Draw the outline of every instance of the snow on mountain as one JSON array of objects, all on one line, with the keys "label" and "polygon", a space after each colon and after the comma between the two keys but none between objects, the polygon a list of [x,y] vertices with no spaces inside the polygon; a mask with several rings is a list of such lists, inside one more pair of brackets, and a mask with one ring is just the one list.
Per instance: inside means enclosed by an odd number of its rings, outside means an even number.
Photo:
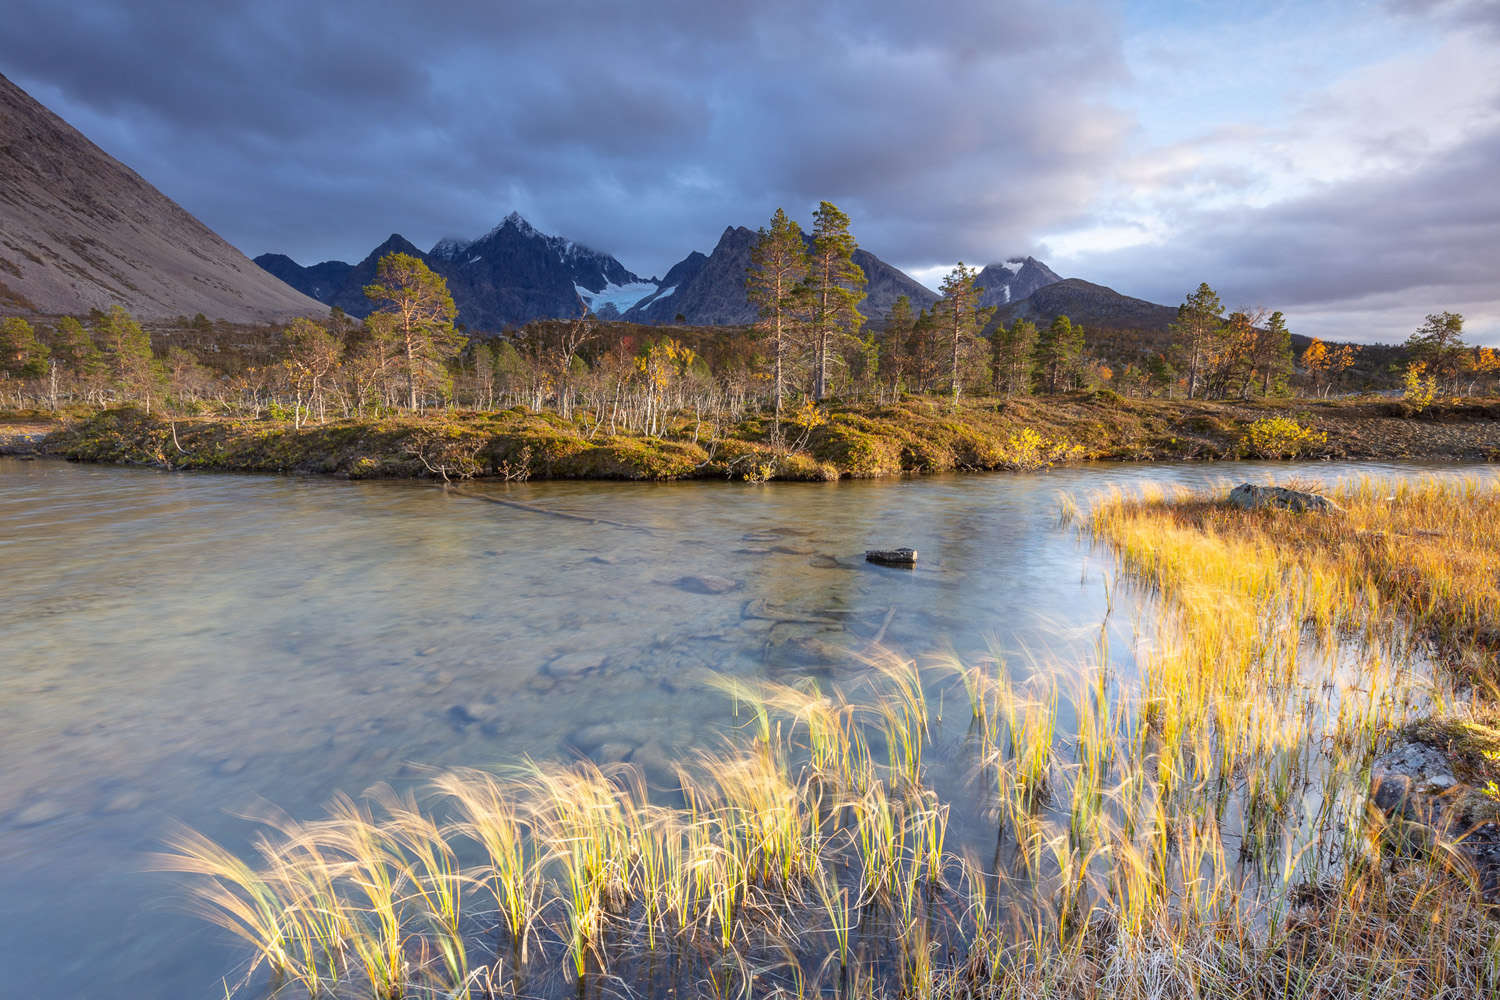
[{"label": "snow on mountain", "polygon": [[575,282],[575,288],[579,296],[588,304],[590,311],[598,315],[615,315],[622,314],[637,303],[657,292],[658,286],[650,281],[636,281],[623,284],[608,283],[602,290],[596,291]]},{"label": "snow on mountain", "polygon": [[1018,302],[1040,289],[1063,279],[1044,264],[1032,257],[1012,257],[1001,263],[990,264],[981,271],[976,280],[976,286],[983,289],[981,306],[1006,306],[1013,302]]},{"label": "snow on mountain", "polygon": [[450,236],[438,241],[429,252],[428,256],[439,260],[456,260],[476,241]]},{"label": "snow on mountain", "polygon": [[[655,290],[656,286],[627,270],[614,257],[567,238],[541,233],[517,212],[511,212],[495,227],[479,239],[469,240],[458,237],[445,237],[434,245],[428,257],[455,263],[467,257],[467,264],[478,263],[483,258],[480,248],[497,244],[507,237],[523,242],[538,241],[545,247],[544,253],[556,259],[570,274],[586,300],[600,298],[595,310],[602,309],[607,302],[615,302],[620,312]],[[648,290],[636,294],[633,285],[648,284]]]}]

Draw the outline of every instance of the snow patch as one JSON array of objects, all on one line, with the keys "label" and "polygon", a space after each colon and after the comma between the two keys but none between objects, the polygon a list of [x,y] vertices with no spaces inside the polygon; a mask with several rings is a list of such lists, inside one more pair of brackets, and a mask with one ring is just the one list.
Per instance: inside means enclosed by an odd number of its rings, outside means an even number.
[{"label": "snow patch", "polygon": [[657,292],[657,287],[654,283],[642,281],[622,285],[609,284],[601,291],[596,293],[581,285],[575,284],[575,290],[589,306],[590,310],[597,313],[608,305],[612,305],[622,314],[637,303]]},{"label": "snow patch", "polygon": [[483,259],[481,255],[477,255],[469,259],[468,263],[475,263]]}]

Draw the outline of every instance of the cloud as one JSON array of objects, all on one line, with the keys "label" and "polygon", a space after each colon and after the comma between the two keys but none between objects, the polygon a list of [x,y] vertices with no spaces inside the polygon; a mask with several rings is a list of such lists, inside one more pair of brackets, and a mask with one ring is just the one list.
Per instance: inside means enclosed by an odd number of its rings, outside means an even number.
[{"label": "cloud", "polygon": [[1064,271],[1169,304],[1206,279],[1235,304],[1266,303],[1321,335],[1402,337],[1430,310],[1454,307],[1500,339],[1499,290],[1484,268],[1497,246],[1495,187],[1484,165],[1500,162],[1500,80],[1491,69],[1500,5],[1494,0],[1388,0],[1383,5],[1278,3],[1230,8],[1097,0],[959,0],[937,7],[898,0],[705,4],[698,0],[434,0],[428,3],[278,0],[8,0],[0,69],[247,252],[281,251],[303,261],[358,258],[395,230],[425,247],[444,235],[477,236],[515,208],[540,227],[610,252],[635,271],[659,274],[691,249],[710,250],[726,225],[761,226],[778,206],[804,222],[823,198],[850,213],[859,243],[900,267],[940,276],[959,258],[976,265],[1032,252]]},{"label": "cloud", "polygon": [[1396,13],[1421,19],[1441,19],[1460,26],[1477,27],[1492,33],[1500,34],[1500,0],[1389,0],[1389,6]]},{"label": "cloud", "polygon": [[1166,144],[1145,148],[1123,162],[1110,190],[1078,228],[1048,238],[1063,252],[1054,265],[1131,294],[1173,304],[1204,279],[1220,290],[1227,303],[1284,309],[1298,331],[1344,339],[1403,340],[1427,312],[1449,309],[1466,313],[1470,330],[1483,339],[1500,340],[1500,280],[1490,263],[1500,242],[1500,192],[1490,178],[1500,157],[1500,79],[1493,76],[1490,46],[1466,33],[1445,31],[1365,64],[1345,68],[1319,87],[1285,91],[1286,113],[1255,122],[1229,121]]},{"label": "cloud", "polygon": [[1426,313],[1447,309],[1466,314],[1471,332],[1488,341],[1500,340],[1500,274],[1494,266],[1494,248],[1500,245],[1500,190],[1493,184],[1494,164],[1500,161],[1500,127],[1469,139],[1415,170],[1363,178],[1259,208],[1238,207],[1194,214],[1174,239],[1148,249],[1137,247],[1084,258],[1096,280],[1117,284],[1128,293],[1169,303],[1178,302],[1199,280],[1209,280],[1230,306],[1260,304],[1287,312],[1297,332],[1354,340],[1400,340],[1412,331]]},{"label": "cloud", "polygon": [[1004,257],[1038,226],[1082,209],[1129,129],[1129,118],[1098,95],[1121,77],[1117,21],[1101,3],[964,0],[934,10],[897,0],[727,5],[671,0],[623,4],[591,0],[445,0],[427,5],[279,0],[243,2],[11,0],[0,48],[0,67],[247,252],[278,250],[305,260],[358,256],[394,229],[423,245],[449,233],[478,235],[514,207],[544,228],[609,250],[635,269],[661,271],[692,248],[708,250],[726,224],[760,225],[780,205],[801,219],[826,197],[854,215],[856,237],[884,257],[905,262]]}]

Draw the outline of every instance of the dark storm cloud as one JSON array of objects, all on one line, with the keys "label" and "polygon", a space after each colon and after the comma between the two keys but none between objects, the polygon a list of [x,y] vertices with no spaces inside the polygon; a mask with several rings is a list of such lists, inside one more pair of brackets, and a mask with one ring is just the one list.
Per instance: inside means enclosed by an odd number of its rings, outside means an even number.
[{"label": "dark storm cloud", "polygon": [[1039,227],[1083,209],[1131,122],[1093,97],[1122,77],[1116,23],[1099,5],[963,0],[938,6],[905,2],[764,3],[644,2],[300,2],[10,0],[0,41],[0,68],[243,249],[285,251],[302,260],[359,256],[394,230],[425,246],[443,234],[478,235],[514,207],[545,229],[608,249],[637,270],[660,271],[691,248],[708,250],[725,224],[761,225],[779,204],[803,220],[823,197],[852,213],[860,242],[889,259],[915,266],[960,257],[981,262],[1005,255]]},{"label": "dark storm cloud", "polygon": [[1298,331],[1350,340],[1403,340],[1430,311],[1451,310],[1467,314],[1470,331],[1488,343],[1500,342],[1500,272],[1495,265],[1495,248],[1500,246],[1500,187],[1494,183],[1495,164],[1500,163],[1500,128],[1493,126],[1437,158],[1408,172],[1347,182],[1264,208],[1198,214],[1178,220],[1178,237],[1143,260],[1141,249],[1083,259],[1091,278],[1166,304],[1178,302],[1202,280],[1216,285],[1228,307],[1261,304],[1305,321]]}]

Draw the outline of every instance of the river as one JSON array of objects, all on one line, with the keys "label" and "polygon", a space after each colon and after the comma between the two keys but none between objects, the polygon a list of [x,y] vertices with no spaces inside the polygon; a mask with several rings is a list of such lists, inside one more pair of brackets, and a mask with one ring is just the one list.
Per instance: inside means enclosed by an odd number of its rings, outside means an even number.
[{"label": "river", "polygon": [[[0,972],[8,998],[145,998],[223,996],[220,980],[244,956],[221,932],[185,912],[180,891],[142,862],[179,823],[241,847],[253,827],[241,817],[268,804],[311,818],[335,791],[418,779],[426,766],[498,764],[518,757],[632,759],[660,779],[683,748],[714,744],[734,722],[723,695],[700,684],[705,671],[784,677],[812,674],[835,686],[858,679],[857,652],[874,640],[914,655],[947,649],[969,657],[995,647],[1021,660],[1082,656],[1106,621],[1108,560],[1059,523],[1059,497],[1151,483],[1220,484],[1290,475],[1320,479],[1485,468],[1405,463],[1082,465],[1035,475],[1001,474],[807,484],[553,482],[470,487],[535,509],[490,504],[423,484],[224,474],[183,474],[0,458]],[[1134,599],[1117,591],[1107,655],[1129,669]],[[867,547],[919,549],[914,571],[864,562]]]}]

